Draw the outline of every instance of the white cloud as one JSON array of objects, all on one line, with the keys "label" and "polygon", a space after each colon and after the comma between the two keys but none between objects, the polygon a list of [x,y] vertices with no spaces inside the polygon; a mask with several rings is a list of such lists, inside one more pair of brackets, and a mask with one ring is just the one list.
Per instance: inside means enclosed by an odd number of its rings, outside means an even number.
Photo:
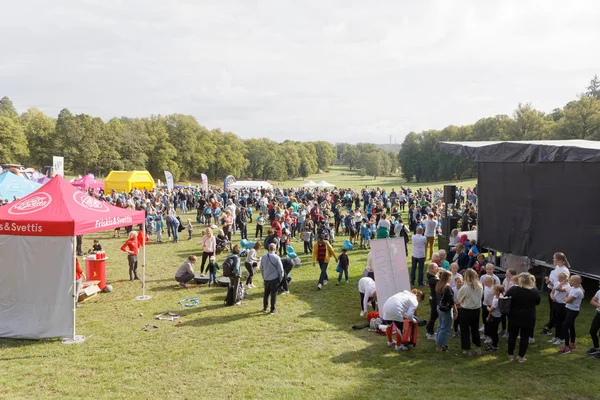
[{"label": "white cloud", "polygon": [[145,116],[154,113],[180,112],[194,114],[202,124],[236,132],[243,137],[267,136],[277,140],[294,138],[352,142],[378,140],[388,143],[390,133],[400,141],[407,132],[471,123],[482,117],[512,111],[520,100],[546,111],[564,104],[581,92],[600,64],[600,53],[594,51],[599,28],[600,9],[593,0],[573,2],[508,0],[500,2],[442,1],[419,2],[386,0],[374,3],[344,0],[294,2],[271,0],[184,1],[132,0],[58,0],[54,2],[22,0],[3,7],[0,37],[10,39],[0,42],[0,95],[10,96],[19,107],[37,106],[54,115],[63,107],[108,118],[116,115]]}]

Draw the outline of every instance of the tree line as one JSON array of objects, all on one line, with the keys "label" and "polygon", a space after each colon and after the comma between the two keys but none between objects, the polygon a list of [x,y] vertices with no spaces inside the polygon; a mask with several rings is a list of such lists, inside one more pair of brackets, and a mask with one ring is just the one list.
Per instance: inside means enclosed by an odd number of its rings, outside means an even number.
[{"label": "tree line", "polygon": [[98,176],[105,176],[112,170],[148,170],[155,178],[162,177],[164,169],[170,171],[176,180],[199,179],[202,172],[211,180],[219,180],[230,174],[240,178],[284,180],[307,176],[328,168],[336,159],[336,151],[333,145],[324,141],[309,142],[287,141],[280,143],[266,139],[253,139],[243,140],[234,133],[203,127],[193,116],[178,114],[152,116],[145,118],[114,118],[106,123],[100,118],[84,114],[73,115],[68,109],[62,109],[55,120],[34,107],[19,115],[8,96],[0,99],[0,163],[19,163],[40,168],[51,164],[53,155],[65,157],[65,170],[78,174],[93,173]]},{"label": "tree line", "polygon": [[585,92],[561,108],[557,108],[548,114],[537,110],[529,104],[520,104],[510,117],[504,114],[483,118],[471,125],[463,126],[449,126],[441,130],[427,130],[419,133],[411,132],[406,136],[398,155],[398,161],[404,177],[407,181],[414,180],[418,182],[443,181],[474,177],[476,173],[476,167],[474,163],[461,157],[454,156],[436,151],[436,142],[441,141],[494,141],[545,140],[565,140],[569,139],[600,140],[600,80],[596,74],[590,82]]}]

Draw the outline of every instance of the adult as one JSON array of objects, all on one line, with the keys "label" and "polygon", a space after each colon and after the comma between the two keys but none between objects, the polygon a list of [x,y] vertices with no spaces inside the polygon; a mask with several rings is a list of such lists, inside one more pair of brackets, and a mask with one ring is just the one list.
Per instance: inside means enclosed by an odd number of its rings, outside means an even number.
[{"label": "adult", "polygon": [[452,256],[452,261],[453,263],[457,263],[459,267],[459,271],[463,271],[467,269],[470,260],[468,254],[465,253],[465,249],[464,244],[460,243],[456,244],[454,253]]},{"label": "adult", "polygon": [[203,252],[202,253],[201,270],[201,274],[205,273],[204,272],[204,268],[206,260],[215,254],[216,246],[216,239],[211,228],[207,227],[205,231],[205,235],[202,239],[201,243]]},{"label": "adult", "polygon": [[232,258],[233,263],[232,276],[230,276],[230,284],[228,290],[233,290],[233,295],[234,297],[233,302],[236,306],[241,304],[240,291],[241,266],[239,254],[240,254],[240,249],[238,245],[234,245],[231,253],[225,259]]},{"label": "adult", "polygon": [[430,259],[433,255],[433,251],[435,238],[435,234],[437,227],[437,222],[434,217],[434,213],[430,212],[427,219],[424,221],[425,229],[426,245],[430,255],[425,258]]},{"label": "adult", "polygon": [[137,273],[138,258],[139,248],[137,237],[137,232],[131,231],[128,235],[128,239],[121,248],[121,250],[127,253],[130,281],[139,280]]},{"label": "adult", "polygon": [[382,214],[377,224],[376,238],[379,239],[386,238],[390,237],[390,225],[391,227],[390,221],[386,219],[386,214]]},{"label": "adult", "polygon": [[459,318],[461,342],[461,346],[464,355],[471,355],[471,341],[476,347],[476,353],[481,355],[481,342],[479,328],[480,309],[482,304],[483,288],[479,281],[477,273],[472,269],[468,269],[464,275],[464,283],[458,292],[457,299],[461,306],[461,310]]},{"label": "adult", "polygon": [[197,257],[191,254],[182,264],[177,270],[175,274],[175,281],[179,282],[179,286],[183,288],[188,288],[187,283],[193,279],[194,277],[193,265],[197,262]]},{"label": "adult", "polygon": [[223,219],[222,229],[225,236],[230,243],[230,247],[231,246],[231,242],[233,230],[233,218],[230,210],[226,210],[225,212],[225,216]]},{"label": "adult", "polygon": [[238,229],[240,232],[241,239],[248,239],[247,234],[247,217],[248,215],[246,207],[242,207],[236,215],[236,222]]},{"label": "adult", "polygon": [[412,236],[412,240],[413,244],[412,246],[411,279],[411,286],[414,286],[415,282],[415,278],[417,267],[419,271],[418,282],[419,286],[423,286],[424,270],[424,265],[426,257],[425,252],[426,254],[426,239],[423,235],[423,227],[417,227],[416,234]]},{"label": "adult", "polygon": [[246,281],[246,286],[248,289],[257,287],[253,283],[254,270],[258,265],[258,250],[260,250],[261,246],[260,242],[255,242],[254,246],[248,251],[246,259],[244,265],[249,274]]},{"label": "adult", "polygon": [[442,270],[435,288],[437,304],[437,309],[439,320],[438,329],[436,337],[436,351],[448,351],[447,342],[449,338],[456,307],[454,296],[454,292],[451,286],[452,274],[448,271]]},{"label": "adult", "polygon": [[324,236],[319,236],[317,244],[314,246],[313,251],[312,263],[314,267],[318,261],[320,268],[320,275],[318,284],[317,289],[321,290],[323,285],[327,285],[328,283],[327,267],[331,256],[338,262],[338,258],[329,242],[325,240]]},{"label": "adult", "polygon": [[438,317],[438,301],[436,287],[439,281],[439,273],[440,269],[438,265],[434,263],[430,263],[428,266],[427,281],[430,291],[429,303],[430,307],[430,316],[428,322],[426,326],[426,338],[429,340],[436,340],[436,335],[434,329],[436,321]]},{"label": "adult", "polygon": [[513,360],[517,337],[520,335],[519,347],[518,362],[522,363],[526,361],[525,356],[529,342],[529,338],[533,337],[533,333],[536,317],[536,306],[540,304],[541,299],[540,294],[535,286],[535,281],[534,276],[526,272],[524,272],[518,275],[518,286],[513,286],[504,295],[511,298],[510,311],[508,315],[508,330],[509,334],[508,343],[508,359]]},{"label": "adult", "polygon": [[[566,273],[568,278],[570,275],[570,265],[567,258],[564,253],[558,252],[553,255],[553,262],[554,268],[548,277],[545,278],[545,281],[548,288],[551,291],[554,286],[559,284],[558,275],[562,272]],[[554,307],[554,303],[550,295],[547,295],[548,299],[550,314],[549,320],[542,330],[541,334],[552,335],[552,330],[556,324],[555,317]]]},{"label": "adult", "polygon": [[277,246],[273,243],[269,245],[268,253],[262,256],[261,261],[261,271],[264,283],[263,308],[262,312],[266,314],[270,296],[271,302],[270,313],[272,314],[277,313],[276,307],[277,291],[278,293],[279,284],[284,276],[283,266],[280,257],[276,254]]},{"label": "adult", "polygon": [[367,255],[367,260],[365,269],[363,272],[363,276],[368,277],[374,280],[375,276],[374,275],[374,267],[373,262],[374,262],[371,254],[371,250]]},{"label": "adult", "polygon": [[[383,324],[387,326],[386,333],[388,340],[388,347],[395,346],[395,351],[405,351],[409,348],[401,343],[401,335],[403,328],[403,322],[405,318],[413,322],[417,322],[414,314],[418,306],[419,302],[423,300],[424,296],[423,292],[417,289],[412,289],[412,291],[405,290],[387,299],[382,309],[382,316]],[[396,342],[392,341],[392,324],[396,325]]]},{"label": "adult", "polygon": [[277,249],[279,249],[282,245],[281,240],[283,232],[283,229],[280,222],[281,216],[278,212],[274,217],[271,226],[274,235],[275,241],[276,246],[277,244]]},{"label": "adult", "polygon": [[360,316],[364,316],[368,310],[368,306],[369,302],[371,303],[373,310],[377,310],[376,298],[377,300],[376,290],[376,286],[375,282],[372,278],[368,277],[364,277],[359,280],[358,284],[358,288],[360,296],[361,308]]}]

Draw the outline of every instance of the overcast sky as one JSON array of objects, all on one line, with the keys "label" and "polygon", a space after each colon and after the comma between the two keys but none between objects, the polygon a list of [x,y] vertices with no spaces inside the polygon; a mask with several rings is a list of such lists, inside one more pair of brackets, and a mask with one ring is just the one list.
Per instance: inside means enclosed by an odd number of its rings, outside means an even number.
[{"label": "overcast sky", "polygon": [[129,0],[24,0],[2,3],[0,15],[0,96],[9,96],[20,111],[36,106],[54,118],[62,107],[108,119],[114,116],[139,117],[177,112],[194,115],[203,126],[235,132],[242,137],[267,137],[280,141],[285,139],[388,143],[390,134],[399,144],[410,130],[439,129],[451,124],[470,124],[482,117],[512,112],[519,102],[529,102],[544,112],[563,105],[583,91],[593,75],[600,72],[600,53],[598,49],[600,10],[599,1],[468,1],[238,0],[201,1]]}]

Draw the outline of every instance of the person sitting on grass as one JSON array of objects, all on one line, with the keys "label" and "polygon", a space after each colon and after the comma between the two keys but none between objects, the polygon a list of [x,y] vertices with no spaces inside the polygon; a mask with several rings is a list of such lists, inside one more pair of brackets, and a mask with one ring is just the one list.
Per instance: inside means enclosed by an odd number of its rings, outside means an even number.
[{"label": "person sitting on grass", "polygon": [[[417,322],[414,314],[419,304],[424,298],[423,292],[417,289],[412,289],[412,291],[403,291],[387,299],[382,309],[382,316],[383,324],[387,325],[386,332],[388,343],[388,347],[395,346],[395,351],[405,351],[409,348],[403,344],[401,340],[402,336],[403,322],[405,318],[415,323]],[[392,325],[396,325],[396,341],[392,341]]]},{"label": "person sitting on grass", "polygon": [[179,286],[183,288],[188,288],[187,283],[193,279],[194,277],[193,264],[195,264],[197,257],[191,254],[181,265],[176,272],[175,277],[175,281],[179,282]]}]

